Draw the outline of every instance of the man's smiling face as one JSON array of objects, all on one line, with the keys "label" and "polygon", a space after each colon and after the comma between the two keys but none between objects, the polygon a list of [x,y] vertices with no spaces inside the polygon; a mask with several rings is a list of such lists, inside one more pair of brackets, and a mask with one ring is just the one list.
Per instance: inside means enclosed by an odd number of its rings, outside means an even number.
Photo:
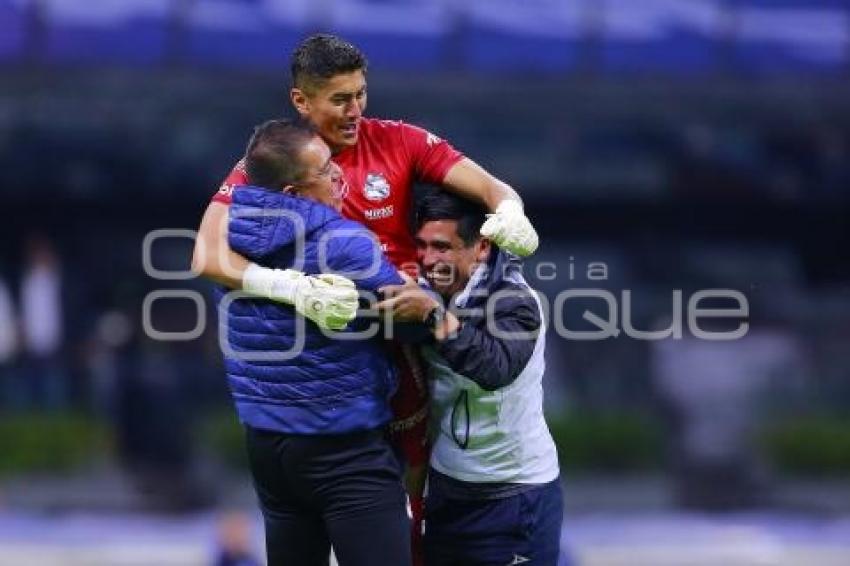
[{"label": "man's smiling face", "polygon": [[351,72],[338,74],[330,78],[302,88],[293,88],[291,92],[292,103],[301,116],[309,120],[317,129],[334,154],[357,143],[361,118],[367,105],[366,79],[363,70],[356,70]]},{"label": "man's smiling face", "polygon": [[458,220],[435,220],[423,223],[416,236],[417,255],[423,274],[433,289],[447,300],[464,288],[478,264],[486,260],[490,249],[490,242],[483,238],[477,238],[468,245],[458,233]]}]

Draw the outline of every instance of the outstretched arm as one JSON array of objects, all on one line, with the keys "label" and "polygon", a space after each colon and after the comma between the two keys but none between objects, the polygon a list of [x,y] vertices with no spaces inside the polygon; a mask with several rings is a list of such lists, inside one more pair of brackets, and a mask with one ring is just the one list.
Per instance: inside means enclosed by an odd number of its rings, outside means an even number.
[{"label": "outstretched arm", "polygon": [[512,187],[492,175],[471,159],[464,157],[449,169],[443,181],[443,187],[463,197],[480,202],[486,206],[490,212],[495,212],[502,200],[510,199],[522,203],[520,197]]},{"label": "outstretched arm", "polygon": [[492,212],[481,229],[481,234],[490,239],[498,246],[516,255],[524,257],[532,254],[537,249],[539,242],[538,236],[531,223],[525,215],[520,197],[510,186],[493,176],[469,158],[463,158],[449,169],[443,181],[443,187],[461,196],[483,203]]}]

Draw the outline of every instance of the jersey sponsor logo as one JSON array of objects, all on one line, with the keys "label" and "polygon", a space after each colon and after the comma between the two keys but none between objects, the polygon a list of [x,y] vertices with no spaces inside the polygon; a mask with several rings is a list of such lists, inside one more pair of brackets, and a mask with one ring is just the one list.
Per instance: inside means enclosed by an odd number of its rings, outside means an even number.
[{"label": "jersey sponsor logo", "polygon": [[389,184],[385,178],[379,173],[368,173],[363,190],[366,198],[372,201],[380,201],[385,199],[390,196],[391,189]]},{"label": "jersey sponsor logo", "polygon": [[433,134],[429,132],[428,131],[426,138],[426,144],[429,146],[433,146],[438,144],[442,142],[440,138]]},{"label": "jersey sponsor logo", "polygon": [[219,187],[218,193],[226,197],[231,197],[234,189],[234,185],[225,183]]},{"label": "jersey sponsor logo", "polygon": [[365,209],[365,218],[368,220],[375,220],[389,218],[394,215],[394,205],[389,205],[384,207],[372,209]]}]

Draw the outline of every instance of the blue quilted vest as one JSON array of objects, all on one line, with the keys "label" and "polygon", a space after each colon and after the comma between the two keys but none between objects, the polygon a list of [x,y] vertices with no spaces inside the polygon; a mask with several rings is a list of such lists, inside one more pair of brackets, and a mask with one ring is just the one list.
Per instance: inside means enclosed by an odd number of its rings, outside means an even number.
[{"label": "blue quilted vest", "polygon": [[[219,302],[220,336],[228,382],[241,422],[252,427],[293,434],[337,434],[380,427],[390,420],[388,400],[396,388],[395,370],[380,337],[349,339],[366,324],[355,320],[342,332],[322,331],[312,322],[296,314],[292,307],[267,300],[254,299],[219,288],[217,292]],[[383,285],[403,283],[397,272],[385,258],[374,235],[359,223],[342,218],[336,210],[313,201],[246,185],[234,190],[229,223],[229,242],[232,249],[260,265],[277,268],[293,268],[308,274],[333,272],[352,278],[360,289],[373,292]]]}]

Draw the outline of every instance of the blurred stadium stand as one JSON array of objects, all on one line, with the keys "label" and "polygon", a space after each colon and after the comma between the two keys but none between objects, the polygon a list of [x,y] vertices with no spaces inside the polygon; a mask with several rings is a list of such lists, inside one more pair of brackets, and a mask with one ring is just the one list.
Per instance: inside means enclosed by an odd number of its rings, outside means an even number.
[{"label": "blurred stadium stand", "polygon": [[[850,440],[834,432],[847,422],[850,386],[850,89],[850,0],[324,0],[0,0],[0,196],[4,205],[0,276],[17,298],[26,235],[40,230],[50,236],[60,255],[67,304],[64,358],[72,379],[73,407],[104,422],[113,433],[112,455],[137,475],[151,507],[180,509],[210,503],[208,474],[223,450],[240,459],[240,438],[199,443],[189,430],[203,415],[229,411],[212,308],[204,337],[189,343],[155,343],[140,332],[141,298],[164,283],[144,276],[140,245],[146,233],[157,228],[195,229],[211,195],[243,150],[254,123],[287,112],[288,53],[310,31],[331,30],[357,43],[370,57],[370,115],[403,119],[432,129],[520,190],[544,243],[534,261],[552,261],[558,268],[554,280],[538,276],[531,261],[525,275],[550,298],[565,289],[599,286],[615,294],[632,289],[634,326],[651,329],[671,315],[671,291],[718,287],[740,289],[750,300],[753,333],[797,352],[802,361],[751,376],[755,399],[748,401],[756,427],[814,417],[805,429],[781,428],[776,444],[783,452],[770,462],[784,473],[844,473],[850,469]],[[650,344],[622,337],[590,344],[552,336],[549,345],[548,407],[555,429],[564,415],[626,415],[627,420],[596,420],[597,430],[564,424],[562,454],[569,470],[643,471],[670,460],[682,415],[657,384],[658,353]],[[153,249],[154,262],[163,269],[186,269],[192,242],[174,239]],[[195,319],[190,304],[175,303],[156,312],[157,327],[183,329]],[[0,362],[3,387],[13,387],[24,361]],[[600,306],[576,301],[565,315],[571,327],[582,328],[582,311]],[[605,262],[610,274],[601,284],[586,277],[588,262]],[[180,281],[165,286],[206,290],[203,281]],[[653,443],[654,425],[668,441],[661,450]],[[758,439],[753,436],[734,449],[752,450]],[[0,410],[17,410],[5,397]]]},{"label": "blurred stadium stand", "polygon": [[850,55],[850,8],[845,0],[660,0],[571,0],[470,0],[460,3],[437,0],[343,0],[319,2],[304,0],[101,0],[93,3],[70,0],[3,0],[0,5],[4,23],[2,52],[8,59],[17,54],[42,62],[157,63],[178,61],[242,66],[277,65],[285,61],[290,43],[311,29],[333,29],[351,38],[372,55],[375,65],[409,71],[460,68],[464,69],[556,73],[578,68],[602,71],[665,72],[682,73],[806,71],[846,72]]}]

